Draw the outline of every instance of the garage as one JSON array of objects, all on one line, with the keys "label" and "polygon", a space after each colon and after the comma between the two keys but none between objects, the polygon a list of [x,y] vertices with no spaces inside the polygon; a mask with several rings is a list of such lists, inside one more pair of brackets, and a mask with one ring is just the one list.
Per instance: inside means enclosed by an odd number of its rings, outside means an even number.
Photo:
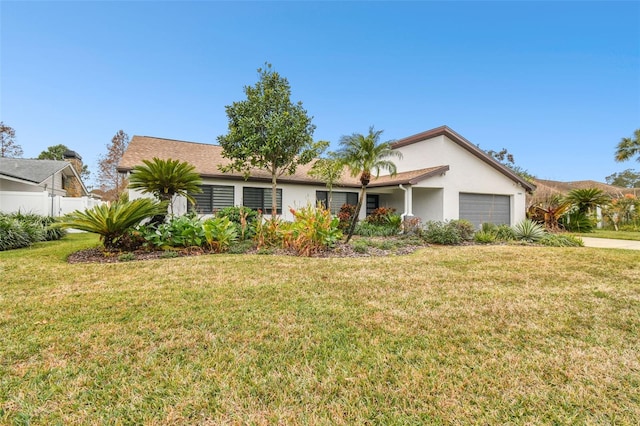
[{"label": "garage", "polygon": [[477,228],[483,223],[492,223],[497,225],[504,224],[511,225],[511,219],[510,196],[506,195],[465,193],[459,193],[459,218],[467,220]]}]

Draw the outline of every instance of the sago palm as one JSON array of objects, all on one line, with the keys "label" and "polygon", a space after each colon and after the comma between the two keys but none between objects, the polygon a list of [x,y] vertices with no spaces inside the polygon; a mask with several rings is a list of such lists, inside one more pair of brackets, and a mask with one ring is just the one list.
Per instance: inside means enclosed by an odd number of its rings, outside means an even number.
[{"label": "sago palm", "polygon": [[66,216],[59,226],[66,228],[71,228],[98,234],[106,249],[111,250],[119,248],[118,242],[127,231],[145,219],[166,212],[166,203],[161,203],[148,198],[143,198],[130,201],[115,201],[108,204],[103,204],[84,211],[76,211]]},{"label": "sago palm", "polygon": [[569,192],[566,198],[567,201],[571,203],[581,212],[587,214],[591,213],[592,209],[598,206],[602,207],[608,205],[611,201],[611,197],[601,190],[597,188],[588,188],[586,189],[575,189]]},{"label": "sago palm", "polygon": [[159,200],[169,202],[171,207],[171,213],[173,213],[173,197],[177,195],[186,197],[188,201],[195,203],[190,194],[203,192],[200,187],[202,181],[194,166],[188,163],[177,160],[153,158],[153,160],[143,160],[143,165],[134,166],[130,177],[129,188],[136,189],[140,189],[142,193],[151,193]]},{"label": "sago palm", "polygon": [[348,233],[346,241],[348,242],[353,234],[366,193],[367,188],[372,178],[373,172],[377,178],[381,170],[387,170],[392,176],[396,174],[396,165],[389,159],[393,157],[402,158],[401,153],[394,151],[391,147],[391,141],[380,142],[380,137],[383,131],[381,130],[375,131],[372,125],[367,136],[357,133],[347,136],[341,136],[339,143],[341,144],[336,156],[348,167],[353,177],[360,175],[361,191],[356,208]]}]

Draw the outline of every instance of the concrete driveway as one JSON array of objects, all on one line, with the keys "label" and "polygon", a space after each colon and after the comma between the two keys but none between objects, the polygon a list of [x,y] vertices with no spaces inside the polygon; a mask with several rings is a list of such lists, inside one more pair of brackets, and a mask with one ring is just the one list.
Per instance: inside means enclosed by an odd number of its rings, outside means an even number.
[{"label": "concrete driveway", "polygon": [[640,241],[623,240],[611,239],[599,238],[585,237],[581,237],[584,243],[585,247],[602,248],[614,248],[619,249],[640,250]]}]

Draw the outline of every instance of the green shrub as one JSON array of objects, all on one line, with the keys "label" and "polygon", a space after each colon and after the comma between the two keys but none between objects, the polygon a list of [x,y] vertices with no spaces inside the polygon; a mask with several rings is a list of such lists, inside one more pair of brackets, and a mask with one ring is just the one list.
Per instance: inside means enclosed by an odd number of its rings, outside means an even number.
[{"label": "green shrub", "polygon": [[370,223],[366,221],[362,221],[357,224],[353,234],[368,237],[372,237],[376,236],[381,237],[397,235],[399,231],[399,229],[393,226],[387,225],[377,225]]},{"label": "green shrub", "polygon": [[450,220],[449,225],[455,227],[460,237],[464,241],[473,241],[474,237],[475,230],[473,224],[467,220],[463,219],[457,220]]},{"label": "green shrub", "polygon": [[505,224],[501,224],[503,225],[496,226],[494,232],[496,239],[500,241],[510,241],[515,240],[516,237],[513,228]]},{"label": "green shrub", "polygon": [[214,218],[208,219],[204,222],[203,226],[206,243],[210,249],[218,253],[227,251],[232,243],[236,241],[238,236],[235,224],[227,217],[216,217]]},{"label": "green shrub", "polygon": [[481,244],[488,244],[495,243],[497,239],[496,234],[493,232],[480,230],[474,234],[474,241]]},{"label": "green shrub", "polygon": [[254,222],[258,219],[259,215],[258,211],[242,206],[237,207],[227,207],[216,212],[215,217],[226,217],[236,225],[238,237],[242,240],[253,238],[254,226]]},{"label": "green shrub", "polygon": [[544,227],[536,222],[529,219],[526,219],[521,222],[517,224],[513,227],[514,235],[517,240],[521,240],[531,242],[535,242],[541,239],[546,233]]},{"label": "green shrub", "polygon": [[422,237],[427,243],[446,245],[454,245],[459,244],[463,241],[456,226],[450,222],[430,221],[425,224]]},{"label": "green shrub", "polygon": [[157,248],[164,249],[176,248],[199,247],[204,246],[206,240],[202,221],[194,215],[186,215],[182,216],[174,216],[166,223],[162,223],[156,226],[150,225],[141,228],[144,234],[144,237],[149,244]]},{"label": "green shrub", "polygon": [[585,213],[578,210],[568,214],[563,218],[562,223],[564,227],[567,231],[574,232],[581,232],[585,233],[592,232],[596,225],[595,220],[591,218]]},{"label": "green shrub", "polygon": [[558,234],[552,234],[548,233],[541,238],[537,241],[538,243],[546,246],[561,247],[580,247],[585,246],[581,238],[570,235]]}]

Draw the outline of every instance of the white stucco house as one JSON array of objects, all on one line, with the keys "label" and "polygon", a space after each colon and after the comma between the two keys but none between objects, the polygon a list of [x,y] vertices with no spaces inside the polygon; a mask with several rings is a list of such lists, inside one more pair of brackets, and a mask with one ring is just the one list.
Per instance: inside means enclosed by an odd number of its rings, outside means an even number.
[{"label": "white stucco house", "polygon": [[[398,173],[394,176],[382,175],[372,180],[367,191],[367,199],[361,212],[361,219],[377,207],[394,207],[399,214],[419,217],[422,221],[437,220],[467,219],[477,226],[485,222],[513,225],[525,218],[526,204],[525,195],[536,187],[502,165],[450,128],[443,126],[393,142],[393,148],[403,154],[401,159],[394,159]],[[197,211],[202,214],[209,214],[224,207],[242,205],[267,212],[271,207],[271,195],[270,176],[264,171],[254,170],[246,181],[242,173],[222,173],[218,166],[227,164],[221,146],[134,135],[118,167],[119,172],[128,173],[147,158],[176,159],[193,164],[203,180],[203,194],[195,194]],[[278,178],[278,213],[286,220],[294,219],[288,209],[327,200],[327,189],[323,182],[308,176],[311,164],[299,167],[293,175]],[[332,211],[336,211],[344,203],[357,204],[360,182],[345,171],[343,178],[333,189]],[[187,212],[187,204],[185,198],[174,201],[175,213]],[[130,191],[131,198],[140,197],[139,193]]]}]

